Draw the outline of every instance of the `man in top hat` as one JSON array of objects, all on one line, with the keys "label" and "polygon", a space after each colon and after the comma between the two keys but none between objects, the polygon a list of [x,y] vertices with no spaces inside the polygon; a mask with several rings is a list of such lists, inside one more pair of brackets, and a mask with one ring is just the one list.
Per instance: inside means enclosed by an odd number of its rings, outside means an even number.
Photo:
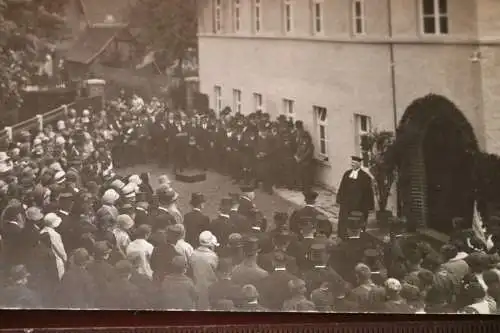
[{"label": "man in top hat", "polygon": [[193,208],[193,211],[187,213],[184,217],[184,225],[186,229],[186,241],[196,248],[199,244],[198,243],[198,237],[202,231],[210,229],[210,221],[209,217],[203,214],[202,211],[204,204],[206,201],[204,195],[200,193],[192,193],[192,195],[190,203]]},{"label": "man in top hat", "polygon": [[239,286],[232,281],[232,272],[233,266],[231,260],[228,258],[221,258],[219,262],[216,273],[217,273],[218,280],[211,285],[208,290],[209,301],[211,309],[216,309],[222,300],[229,300],[236,304],[241,301],[242,296],[241,291],[241,286]]},{"label": "man in top hat", "polygon": [[248,219],[251,219],[253,214],[254,209],[256,208],[254,202],[253,202],[255,198],[255,189],[252,185],[241,186],[241,191],[242,193],[239,200],[238,212],[242,215]]},{"label": "man in top hat", "polygon": [[329,249],[326,244],[318,243],[310,245],[309,258],[312,264],[310,268],[304,271],[303,275],[309,295],[314,290],[321,287],[326,282],[330,290],[334,290],[347,284],[346,282],[328,263],[330,259]]},{"label": "man in top hat", "polygon": [[[161,187],[157,189],[156,193],[158,200],[158,207],[151,212],[151,218],[153,222],[153,227],[154,229],[158,219],[165,215],[173,218],[176,223],[183,223],[183,216],[175,213],[172,209],[172,205],[177,201],[178,195],[174,190],[165,187]],[[176,216],[172,215],[175,214]]]},{"label": "man in top hat", "polygon": [[[300,232],[300,222],[303,217],[316,217],[320,215],[325,215],[319,211],[315,205],[317,198],[319,194],[314,191],[310,190],[303,193],[305,204],[304,206],[296,210],[291,214],[290,219],[290,230],[298,235]],[[326,217],[326,221],[330,224],[330,230],[331,228],[331,224]],[[324,223],[322,224],[323,228],[325,228]]]},{"label": "man in top hat", "polygon": [[210,229],[220,242],[221,247],[225,247],[227,243],[229,235],[234,232],[235,229],[231,222],[229,213],[232,205],[232,198],[222,198],[220,204],[219,212],[218,217],[211,221]]},{"label": "man in top hat", "polygon": [[105,293],[107,288],[116,278],[116,272],[109,259],[112,252],[111,245],[106,241],[97,241],[94,245],[94,249],[92,253],[94,260],[87,266],[87,270],[92,277],[96,290],[96,306],[100,308],[106,306]]},{"label": "man in top hat", "polygon": [[287,255],[282,252],[271,252],[272,257],[273,267],[269,272],[269,276],[268,276],[258,283],[257,287],[262,297],[261,303],[267,308],[274,311],[279,311],[282,309],[284,301],[289,297],[288,282],[297,278],[290,269]]},{"label": "man in top hat", "polygon": [[259,239],[255,237],[247,237],[243,243],[243,250],[244,258],[242,262],[236,266],[233,270],[233,281],[239,285],[252,284],[256,285],[264,278],[268,276],[268,272],[261,268],[257,263],[258,255],[260,251],[259,246]]},{"label": "man in top hat", "polygon": [[271,274],[275,269],[277,264],[276,259],[278,257],[284,262],[288,271],[294,274],[296,274],[298,270],[297,267],[296,259],[288,254],[289,248],[293,235],[287,230],[281,230],[280,232],[273,235],[272,242],[273,247],[271,251],[261,253],[258,258],[258,265]]},{"label": "man in top hat", "polygon": [[24,265],[17,265],[12,267],[8,273],[8,282],[2,293],[0,304],[2,307],[28,309],[38,308],[42,305],[40,295],[36,292],[28,287],[28,285],[30,274]]},{"label": "man in top hat", "polygon": [[361,169],[362,158],[356,156],[352,156],[351,169],[345,172],[341,180],[339,188],[336,197],[336,202],[339,206],[338,236],[343,239],[347,237],[348,219],[349,216],[352,212],[357,211],[363,213],[363,223],[366,224],[366,220],[368,216],[369,211],[374,209],[374,197],[371,178],[366,172]]},{"label": "man in top hat", "polygon": [[91,262],[91,258],[87,250],[82,248],[78,248],[74,252],[70,260],[71,262],[61,281],[60,292],[58,295],[60,306],[67,308],[90,309],[94,308],[95,305],[96,291],[94,282],[90,274],[87,269],[88,264]]}]

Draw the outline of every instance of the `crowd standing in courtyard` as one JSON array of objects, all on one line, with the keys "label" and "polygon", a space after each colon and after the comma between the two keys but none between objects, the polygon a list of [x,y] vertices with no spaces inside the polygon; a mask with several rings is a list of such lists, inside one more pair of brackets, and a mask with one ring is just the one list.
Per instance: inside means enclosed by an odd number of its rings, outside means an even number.
[{"label": "crowd standing in courtyard", "polygon": [[[293,123],[283,117],[273,120],[264,112],[243,116],[227,109],[220,115],[209,112],[190,117],[180,112],[170,112],[158,98],[146,103],[137,95],[130,99],[121,96],[102,110],[69,111],[65,119],[52,126],[48,125],[39,133],[22,132],[11,141],[1,142],[0,163],[1,307],[27,308],[54,307],[88,309],[153,309],[255,311],[275,311],[427,313],[455,312],[489,314],[496,313],[500,295],[500,257],[495,246],[485,247],[467,232],[459,233],[437,251],[425,242],[401,235],[393,230],[383,245],[370,244],[363,230],[367,212],[371,210],[369,181],[359,169],[359,159],[353,157],[353,168],[344,175],[338,197],[343,216],[343,230],[333,230],[331,221],[314,206],[318,195],[312,188],[312,140],[300,121]],[[209,168],[232,176],[241,186],[241,193],[229,193],[221,199],[217,217],[204,214],[206,199],[203,193],[177,193],[166,174],[158,179],[159,186],[153,189],[148,173],[118,176],[117,168],[156,157],[162,165],[172,164],[178,173],[190,167]],[[305,204],[292,213],[277,212],[272,216],[263,216],[254,202],[259,184],[270,193],[274,186],[301,188]],[[180,196],[190,196],[191,211],[182,213],[176,203]],[[369,194],[358,196],[352,194],[357,191]]]}]

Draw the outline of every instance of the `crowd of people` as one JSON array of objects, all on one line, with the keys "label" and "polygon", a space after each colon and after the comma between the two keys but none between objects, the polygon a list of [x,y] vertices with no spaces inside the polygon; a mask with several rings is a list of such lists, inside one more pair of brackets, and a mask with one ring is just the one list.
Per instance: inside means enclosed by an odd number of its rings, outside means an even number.
[{"label": "crowd of people", "polygon": [[[22,132],[11,141],[2,142],[0,154],[0,197],[1,273],[0,306],[12,308],[145,309],[179,310],[355,312],[426,313],[456,312],[485,314],[496,313],[500,295],[500,257],[495,250],[483,248],[470,233],[458,233],[437,252],[426,242],[392,232],[383,244],[374,243],[362,229],[364,214],[348,214],[347,236],[338,238],[330,220],[314,206],[318,195],[310,187],[310,178],[295,176],[305,172],[302,163],[311,156],[310,137],[299,122],[294,124],[282,118],[272,122],[265,113],[246,116],[224,113],[218,118],[211,112],[189,118],[180,113],[168,113],[164,104],[156,98],[147,103],[137,96],[114,100],[101,112],[69,110],[65,118],[37,133]],[[160,176],[155,189],[147,173],[118,176],[116,167],[142,161],[160,155],[162,164],[173,163],[176,171],[192,165],[229,173],[242,182],[241,193],[228,193],[220,200],[218,216],[209,217],[204,213],[205,197],[202,193],[177,193],[167,175]],[[268,191],[275,185],[302,187],[305,204],[292,213],[276,212],[268,220],[253,203],[260,180]],[[182,213],[177,205],[178,197],[191,196],[192,211]],[[267,142],[272,142],[273,152],[267,150]]]}]

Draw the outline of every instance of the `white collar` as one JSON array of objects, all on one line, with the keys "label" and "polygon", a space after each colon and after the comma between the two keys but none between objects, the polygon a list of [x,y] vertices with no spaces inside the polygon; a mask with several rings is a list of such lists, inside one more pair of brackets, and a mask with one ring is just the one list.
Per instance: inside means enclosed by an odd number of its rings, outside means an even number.
[{"label": "white collar", "polygon": [[261,227],[254,226],[250,228],[253,230],[260,231],[261,231]]},{"label": "white collar", "polygon": [[353,169],[350,174],[349,177],[351,179],[356,179],[358,178],[358,174],[360,170],[360,169],[355,170]]},{"label": "white collar", "polygon": [[274,271],[286,271],[286,268],[284,267],[278,267],[274,268]]},{"label": "white collar", "polygon": [[136,209],[144,212],[147,212],[146,209],[145,209],[142,207],[136,207]]},{"label": "white collar", "polygon": [[318,269],[322,269],[326,268],[326,265],[315,265],[314,268]]},{"label": "white collar", "polygon": [[59,210],[59,213],[64,214],[62,215],[68,216],[69,214],[69,213],[63,210]]},{"label": "white collar", "polygon": [[468,255],[467,253],[463,252],[459,252],[455,257],[449,260],[449,262],[451,262],[465,259]]},{"label": "white collar", "polygon": [[231,217],[227,214],[219,213],[219,216],[229,219]]},{"label": "white collar", "polygon": [[165,212],[169,212],[170,211],[166,208],[160,206],[157,208]]},{"label": "white collar", "polygon": [[196,211],[201,212],[201,209],[199,208],[193,208],[193,211]]},{"label": "white collar", "polygon": [[316,207],[312,204],[306,204],[305,207],[309,207],[313,208]]}]

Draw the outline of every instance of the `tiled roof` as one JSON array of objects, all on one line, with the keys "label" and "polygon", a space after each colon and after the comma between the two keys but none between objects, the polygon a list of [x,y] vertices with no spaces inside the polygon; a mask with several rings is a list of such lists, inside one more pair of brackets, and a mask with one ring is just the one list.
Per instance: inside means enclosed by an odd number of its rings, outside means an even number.
[{"label": "tiled roof", "polygon": [[107,16],[112,16],[115,23],[128,23],[128,17],[131,6],[138,0],[80,0],[82,4],[83,10],[86,18],[91,25],[96,24],[101,24],[106,22]]},{"label": "tiled roof", "polygon": [[123,28],[119,27],[92,27],[86,29],[79,37],[73,45],[67,52],[65,57],[67,61],[82,63],[87,64],[93,61],[105,48],[112,40]]}]

